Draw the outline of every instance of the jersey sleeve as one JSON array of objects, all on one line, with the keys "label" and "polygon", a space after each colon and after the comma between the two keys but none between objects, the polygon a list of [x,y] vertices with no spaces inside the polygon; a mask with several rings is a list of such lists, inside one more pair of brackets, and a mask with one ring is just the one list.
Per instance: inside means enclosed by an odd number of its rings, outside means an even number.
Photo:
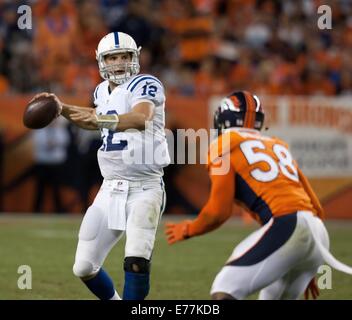
[{"label": "jersey sleeve", "polygon": [[134,106],[140,102],[147,100],[151,101],[157,107],[163,105],[165,101],[165,97],[164,88],[161,82],[156,77],[149,75],[144,75],[137,78],[131,82],[127,89],[131,94],[131,106]]},{"label": "jersey sleeve", "polygon": [[100,85],[100,83],[95,89],[93,93],[93,106],[95,109],[98,105],[98,93]]},{"label": "jersey sleeve", "polygon": [[[222,157],[229,154],[232,150],[238,146],[241,140],[239,135],[237,133],[233,132],[227,132],[214,139],[210,145],[207,157],[207,162],[208,166],[213,163],[217,163],[222,160]],[[223,158],[227,159],[226,157]]]},{"label": "jersey sleeve", "polygon": [[[234,169],[230,167],[226,174],[219,175],[211,174],[212,170],[210,170],[211,188],[209,199],[197,218],[189,226],[189,236],[197,236],[211,231],[222,225],[232,214],[232,208],[235,191]],[[218,164],[213,163],[209,165],[211,169]]]},{"label": "jersey sleeve", "polygon": [[297,171],[298,169],[299,178],[301,182],[304,189],[308,195],[316,212],[317,215],[322,219],[325,217],[324,210],[318,198],[310,184],[308,179],[305,176],[302,171],[298,168]]}]

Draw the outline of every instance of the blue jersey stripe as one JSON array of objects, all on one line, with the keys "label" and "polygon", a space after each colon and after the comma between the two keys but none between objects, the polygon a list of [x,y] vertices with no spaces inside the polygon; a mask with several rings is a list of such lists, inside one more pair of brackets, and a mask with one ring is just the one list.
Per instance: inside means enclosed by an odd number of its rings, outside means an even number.
[{"label": "blue jersey stripe", "polygon": [[142,75],[139,75],[132,80],[127,87],[127,91],[131,85],[138,79],[139,79],[144,76],[146,75],[144,74],[140,74]]},{"label": "blue jersey stripe", "polygon": [[97,94],[99,86],[97,86],[94,92],[94,96],[96,100],[97,98]]},{"label": "blue jersey stripe", "polygon": [[241,256],[227,263],[226,262],[226,266],[251,266],[260,262],[264,260],[279,249],[289,240],[291,236],[294,232],[296,228],[297,222],[297,212],[273,218],[273,223],[270,227],[256,243],[254,246],[253,246]]},{"label": "blue jersey stripe", "polygon": [[119,39],[118,32],[114,32],[115,47],[119,47]]},{"label": "blue jersey stripe", "polygon": [[273,215],[271,209],[265,201],[261,197],[257,195],[243,178],[239,174],[235,174],[235,199],[236,199],[242,202],[253,212],[257,214],[261,221],[263,225],[269,221]]},{"label": "blue jersey stripe", "polygon": [[153,80],[157,82],[162,86],[161,82],[155,78],[151,76],[145,76],[147,77],[143,77],[139,79],[137,80],[139,81],[136,81],[130,90],[132,93],[133,91],[138,84],[142,81],[149,79]]}]

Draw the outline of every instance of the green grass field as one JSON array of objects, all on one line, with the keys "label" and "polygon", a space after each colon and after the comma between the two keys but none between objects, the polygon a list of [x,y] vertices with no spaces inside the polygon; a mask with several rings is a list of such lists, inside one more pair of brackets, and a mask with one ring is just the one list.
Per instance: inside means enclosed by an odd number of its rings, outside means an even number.
[{"label": "green grass field", "polygon": [[[31,216],[1,215],[0,223],[0,299],[96,299],[72,273],[72,268],[81,216]],[[151,284],[149,299],[163,300],[174,299],[209,299],[209,290],[215,276],[232,251],[235,245],[257,226],[243,226],[239,220],[231,220],[215,232],[171,246],[167,245],[163,232],[165,220],[173,220],[174,216],[165,217],[159,230],[153,257]],[[352,266],[352,221],[347,221],[327,222],[331,240],[331,250],[338,259]],[[352,299],[352,276],[333,270],[332,277],[332,290],[321,290],[321,299]],[[119,292],[122,293],[123,275],[123,255],[124,239],[112,251],[106,260],[105,267],[113,278]],[[22,290],[18,288],[17,283],[19,277],[18,268],[22,265],[30,265],[32,272],[32,290]],[[255,299],[257,295],[253,295],[250,299]]]}]

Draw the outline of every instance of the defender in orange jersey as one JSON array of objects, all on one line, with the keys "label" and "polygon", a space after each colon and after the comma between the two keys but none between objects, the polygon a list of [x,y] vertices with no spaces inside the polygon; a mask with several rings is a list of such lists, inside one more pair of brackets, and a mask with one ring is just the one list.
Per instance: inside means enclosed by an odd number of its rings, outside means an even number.
[{"label": "defender in orange jersey", "polygon": [[277,138],[265,136],[260,133],[264,120],[264,112],[258,97],[247,92],[235,92],[222,100],[214,118],[214,126],[218,129],[219,135],[209,148],[208,167],[212,185],[209,200],[194,221],[187,220],[177,224],[166,223],[166,233],[169,244],[209,232],[217,228],[231,216],[233,201],[245,207],[262,226],[239,244],[215,279],[211,291],[212,299],[243,299],[261,289],[259,299],[298,299],[303,292],[312,294],[314,299],[319,293],[314,281],[319,266],[326,262],[336,269],[351,274],[352,269],[336,260],[329,251],[329,237],[322,220],[323,210],[319,201],[305,176],[298,167],[285,142]]}]

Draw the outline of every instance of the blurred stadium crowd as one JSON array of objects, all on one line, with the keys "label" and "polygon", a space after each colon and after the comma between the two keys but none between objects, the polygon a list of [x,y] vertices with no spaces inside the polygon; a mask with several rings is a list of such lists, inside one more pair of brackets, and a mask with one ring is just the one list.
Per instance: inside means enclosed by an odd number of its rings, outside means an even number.
[{"label": "blurred stadium crowd", "polygon": [[[346,0],[102,0],[0,0],[0,96],[17,97],[42,91],[50,91],[59,95],[81,97],[91,95],[100,78],[95,57],[95,50],[101,37],[111,31],[121,31],[130,34],[142,48],[140,60],[142,73],[151,73],[161,79],[166,88],[171,102],[172,97],[192,97],[192,103],[196,100],[207,101],[207,96],[227,94],[234,89],[251,91],[257,94],[290,95],[343,95],[352,94],[352,0]],[[68,185],[77,190],[84,209],[89,205],[89,190],[101,180],[96,158],[96,150],[100,143],[99,135],[78,129],[71,125],[63,124],[32,133],[34,143],[34,167],[9,183],[2,191],[8,195],[32,174],[36,175],[37,185],[32,211],[37,212],[43,211],[43,191],[48,184],[54,187],[55,212],[68,212],[73,210],[71,205],[63,204],[58,195],[57,185]],[[199,210],[181,191],[179,179],[180,173],[186,166],[170,165],[165,170],[169,212],[178,212],[174,207],[182,207],[185,213],[195,213]],[[320,16],[317,12],[319,5],[330,5],[332,13],[332,29],[320,30],[316,24]],[[18,7],[25,4],[32,8],[32,29],[21,30],[18,26]],[[169,129],[183,128],[183,123],[173,119],[172,111],[167,111],[167,125]],[[7,150],[17,147],[14,143],[6,146]],[[45,147],[52,152],[45,153],[39,147]],[[0,169],[2,153],[0,149]]]},{"label": "blurred stadium crowd", "polygon": [[[58,94],[77,94],[91,91],[100,80],[95,59],[95,49],[101,37],[110,31],[117,30],[130,34],[143,49],[141,56],[141,71],[153,73],[163,81],[168,91],[186,96],[221,94],[226,93],[233,88],[251,90],[260,94],[337,95],[351,94],[352,84],[352,0],[321,1],[317,0],[158,0],[43,0],[11,1],[1,0],[0,8],[0,93],[21,93],[49,90]],[[18,14],[16,9],[23,4],[30,4],[33,14],[33,28],[29,30],[20,30],[17,25]],[[332,30],[320,30],[317,26],[318,15],[317,8],[323,4],[328,4],[332,10]]]}]

